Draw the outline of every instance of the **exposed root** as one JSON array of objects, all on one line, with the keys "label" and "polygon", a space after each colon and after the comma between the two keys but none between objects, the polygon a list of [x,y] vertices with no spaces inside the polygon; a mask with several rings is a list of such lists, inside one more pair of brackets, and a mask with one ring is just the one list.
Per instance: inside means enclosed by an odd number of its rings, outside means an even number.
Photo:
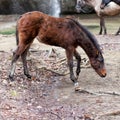
[{"label": "exposed root", "polygon": [[96,94],[83,89],[78,89],[74,91],[76,91],[76,92],[85,94],[96,95]]},{"label": "exposed root", "polygon": [[120,96],[120,94],[113,92],[109,92],[99,91],[99,94],[104,94],[111,95]]},{"label": "exposed root", "polygon": [[52,114],[56,116],[57,116],[58,120],[62,120],[62,119],[58,114],[54,113],[51,111],[49,112],[45,112],[48,113]]}]

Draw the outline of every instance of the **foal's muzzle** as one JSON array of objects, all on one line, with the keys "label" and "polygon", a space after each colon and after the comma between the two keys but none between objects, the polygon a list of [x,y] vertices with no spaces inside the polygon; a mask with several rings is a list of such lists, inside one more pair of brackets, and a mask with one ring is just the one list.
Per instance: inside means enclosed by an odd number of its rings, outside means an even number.
[{"label": "foal's muzzle", "polygon": [[105,77],[107,74],[106,69],[102,69],[100,72],[101,74],[100,75],[101,77]]}]

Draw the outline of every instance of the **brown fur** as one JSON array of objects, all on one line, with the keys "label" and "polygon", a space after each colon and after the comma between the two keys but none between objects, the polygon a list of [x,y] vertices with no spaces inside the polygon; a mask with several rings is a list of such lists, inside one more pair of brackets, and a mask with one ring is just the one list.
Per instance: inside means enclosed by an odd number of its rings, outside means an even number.
[{"label": "brown fur", "polygon": [[[80,72],[80,64],[81,58],[79,54],[76,50],[77,46],[81,46],[85,51],[89,58],[92,66],[99,75],[103,77],[106,75],[106,71],[104,67],[104,60],[98,43],[94,36],[85,28],[72,18],[55,18],[42,13],[37,11],[33,11],[35,12],[30,12],[25,14],[20,17],[17,23],[17,27],[16,34],[17,42],[18,46],[17,49],[14,54],[13,57],[10,74],[9,77],[12,81],[13,79],[13,75],[15,70],[15,66],[17,59],[21,56],[23,63],[24,70],[24,74],[29,78],[31,78],[31,76],[29,74],[27,67],[27,63],[26,58],[27,52],[35,37],[41,42],[45,43],[46,44],[57,46],[64,48],[66,50],[66,54],[70,71],[70,76],[71,80],[75,83],[77,82],[77,78]],[[77,77],[74,76],[73,69],[73,57],[74,55],[77,61],[77,66],[76,73]]]}]

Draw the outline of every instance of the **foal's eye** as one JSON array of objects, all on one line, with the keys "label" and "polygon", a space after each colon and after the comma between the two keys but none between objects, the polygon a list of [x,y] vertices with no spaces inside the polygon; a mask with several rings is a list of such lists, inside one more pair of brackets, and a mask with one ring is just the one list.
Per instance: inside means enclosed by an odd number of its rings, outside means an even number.
[{"label": "foal's eye", "polygon": [[103,57],[99,54],[98,53],[97,59],[99,62],[103,62]]},{"label": "foal's eye", "polygon": [[99,62],[103,62],[103,59],[99,57],[98,56],[98,60]]}]

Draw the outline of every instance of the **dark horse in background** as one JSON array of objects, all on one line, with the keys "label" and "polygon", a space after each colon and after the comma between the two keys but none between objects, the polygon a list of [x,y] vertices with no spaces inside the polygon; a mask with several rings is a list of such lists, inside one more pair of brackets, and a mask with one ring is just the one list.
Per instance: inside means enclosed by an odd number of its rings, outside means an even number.
[{"label": "dark horse in background", "polygon": [[[120,5],[120,0],[102,0],[101,7],[100,5],[101,9],[105,9],[103,8],[108,5],[110,2],[114,2],[119,5]],[[117,36],[120,32],[120,26],[119,29],[116,34]]]},{"label": "dark horse in background", "polygon": [[[103,58],[101,50],[97,41],[93,35],[85,28],[75,20],[71,18],[55,18],[42,13],[37,11],[33,11],[35,12],[29,12],[22,15],[17,22],[16,33],[17,43],[18,45],[16,50],[13,55],[12,63],[11,64],[11,68],[9,76],[10,80],[14,81],[13,77],[15,70],[16,62],[21,55],[24,69],[24,73],[28,78],[32,78],[28,71],[26,57],[28,51],[35,37],[41,42],[45,43],[45,44],[57,46],[61,47],[65,49],[68,62],[68,64],[70,72],[70,77],[74,84],[76,85],[78,84],[77,80],[80,72],[80,66],[81,58],[79,54],[76,49],[79,46],[81,46],[88,56],[90,61],[91,65],[95,70],[101,77],[105,77],[106,75],[106,70],[104,64],[104,58]],[[73,68],[73,56],[76,58],[77,62],[76,76],[74,75]]]},{"label": "dark horse in background", "polygon": [[[120,14],[120,6],[114,2],[111,1],[106,7],[103,8],[105,9],[101,9],[102,0],[77,0],[77,2],[76,7],[77,11],[81,12],[83,7],[87,5],[92,6],[90,7],[94,7],[93,8],[100,19],[100,30],[99,34],[103,34],[102,33],[104,29],[104,34],[107,34],[107,31],[105,23],[105,16],[111,16],[113,19],[113,16],[118,15]],[[115,33],[118,34],[119,34],[119,32]]]},{"label": "dark horse in background", "polygon": [[116,4],[120,5],[120,0],[102,0],[101,7],[102,9],[106,6],[111,2],[115,2]]}]

